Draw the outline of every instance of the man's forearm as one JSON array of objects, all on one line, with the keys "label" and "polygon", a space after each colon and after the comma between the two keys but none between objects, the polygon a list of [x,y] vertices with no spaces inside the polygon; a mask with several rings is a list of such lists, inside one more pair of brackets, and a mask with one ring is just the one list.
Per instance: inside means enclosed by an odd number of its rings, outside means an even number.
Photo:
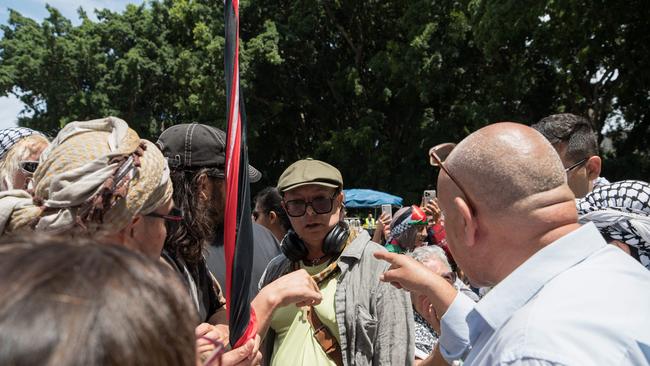
[{"label": "man's forearm", "polygon": [[426,293],[424,294],[432,304],[436,312],[438,320],[444,315],[456,297],[458,291],[446,280],[439,276],[432,276],[431,280],[428,284]]}]

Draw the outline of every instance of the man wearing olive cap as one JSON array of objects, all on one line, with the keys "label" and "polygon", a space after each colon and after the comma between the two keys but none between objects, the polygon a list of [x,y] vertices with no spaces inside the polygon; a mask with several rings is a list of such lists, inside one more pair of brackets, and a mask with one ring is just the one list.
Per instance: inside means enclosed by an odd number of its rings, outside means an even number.
[{"label": "man wearing olive cap", "polygon": [[295,162],[286,169],[279,179],[277,188],[283,196],[282,205],[289,217],[293,228],[282,241],[282,254],[272,260],[261,279],[260,288],[288,272],[303,270],[308,272],[322,297],[322,302],[301,308],[291,305],[276,309],[271,319],[259,325],[260,334],[265,335],[265,365],[403,365],[411,363],[414,358],[413,320],[410,299],[405,293],[377,280],[388,267],[373,258],[373,252],[386,250],[372,241],[366,232],[359,233],[349,229],[342,219],[344,197],[342,176],[338,169],[322,161],[306,159]]}]

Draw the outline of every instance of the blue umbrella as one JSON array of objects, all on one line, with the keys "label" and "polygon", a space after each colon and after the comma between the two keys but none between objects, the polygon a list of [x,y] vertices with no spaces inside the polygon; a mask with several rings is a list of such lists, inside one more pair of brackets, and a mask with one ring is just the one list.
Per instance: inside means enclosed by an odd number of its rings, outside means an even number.
[{"label": "blue umbrella", "polygon": [[376,207],[380,206],[383,204],[390,204],[394,206],[402,206],[403,198],[382,192],[368,189],[344,189],[345,197],[345,206],[351,208]]}]

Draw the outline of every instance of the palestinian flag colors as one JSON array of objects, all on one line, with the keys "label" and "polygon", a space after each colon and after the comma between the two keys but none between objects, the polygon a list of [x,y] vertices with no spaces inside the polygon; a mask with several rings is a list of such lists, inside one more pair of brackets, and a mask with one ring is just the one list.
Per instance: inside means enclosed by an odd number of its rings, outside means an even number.
[{"label": "palestinian flag colors", "polygon": [[226,296],[230,329],[230,343],[233,348],[239,347],[256,335],[257,330],[255,313],[250,304],[249,294],[254,250],[252,230],[250,192],[248,169],[248,156],[246,140],[246,121],[243,101],[241,97],[239,74],[239,15],[238,0],[225,0],[225,68],[227,107],[226,179],[226,205],[224,223],[224,246],[226,269]]}]

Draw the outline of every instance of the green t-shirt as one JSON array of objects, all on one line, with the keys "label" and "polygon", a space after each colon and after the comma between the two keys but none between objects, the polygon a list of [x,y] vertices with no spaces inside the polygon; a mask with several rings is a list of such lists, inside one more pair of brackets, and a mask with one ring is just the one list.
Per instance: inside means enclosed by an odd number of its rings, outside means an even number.
[{"label": "green t-shirt", "polygon": [[[337,366],[334,362],[327,356],[318,342],[313,336],[314,331],[306,316],[306,311],[292,304],[287,306],[276,309],[271,320],[270,327],[276,332],[271,365]],[[331,278],[320,284],[320,290],[323,297],[322,302],[314,307],[319,319],[332,333],[340,343],[340,336],[336,320],[335,303],[335,295],[337,284],[337,276],[332,276]],[[305,269],[310,275],[314,275],[325,269],[329,263],[325,263],[312,267],[304,266],[301,262],[301,268]]]}]

